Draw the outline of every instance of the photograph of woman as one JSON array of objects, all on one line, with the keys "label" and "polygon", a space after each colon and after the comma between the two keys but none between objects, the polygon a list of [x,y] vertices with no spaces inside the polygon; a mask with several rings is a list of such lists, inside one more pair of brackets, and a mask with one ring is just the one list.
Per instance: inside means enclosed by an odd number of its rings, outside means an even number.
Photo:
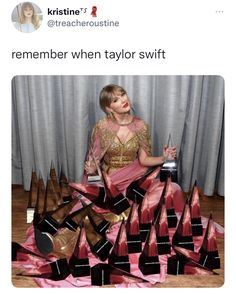
[{"label": "photograph of woman", "polygon": [[16,29],[24,33],[31,33],[35,31],[40,27],[42,18],[41,10],[34,4],[30,2],[25,2],[18,5],[17,5],[12,14],[12,20]]},{"label": "photograph of woman", "polygon": [[[15,286],[38,287],[92,287],[112,285],[112,287],[179,287],[179,280],[187,287],[222,285],[224,278],[224,235],[223,204],[224,198],[223,151],[222,139],[224,132],[224,80],[217,76],[21,76],[16,76],[12,81],[12,195],[13,211],[21,211],[21,215],[13,213],[12,244],[12,281]],[[170,167],[167,177],[163,181],[160,175],[167,161]],[[178,177],[172,178],[173,162],[178,166]],[[31,221],[25,223],[28,210],[33,212]],[[174,139],[171,145],[167,139],[171,134]],[[22,229],[17,229],[20,220]],[[43,86],[43,91],[38,90]]]}]

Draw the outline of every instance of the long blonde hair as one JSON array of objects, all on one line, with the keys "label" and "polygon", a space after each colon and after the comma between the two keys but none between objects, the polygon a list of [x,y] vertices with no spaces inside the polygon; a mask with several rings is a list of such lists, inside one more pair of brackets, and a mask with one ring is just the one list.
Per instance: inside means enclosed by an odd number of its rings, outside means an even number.
[{"label": "long blonde hair", "polygon": [[32,19],[31,21],[35,28],[36,30],[40,26],[39,21],[38,15],[37,15],[34,7],[32,3],[30,2],[23,2],[25,3],[21,4],[21,8],[20,12],[19,21],[20,24],[24,24],[25,22],[25,18],[24,11],[27,7],[28,8],[32,9],[33,12]]}]

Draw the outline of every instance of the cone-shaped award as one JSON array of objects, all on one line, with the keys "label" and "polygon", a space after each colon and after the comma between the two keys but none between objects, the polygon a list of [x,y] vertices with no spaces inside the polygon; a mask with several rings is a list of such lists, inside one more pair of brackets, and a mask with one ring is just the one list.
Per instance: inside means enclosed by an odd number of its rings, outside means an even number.
[{"label": "cone-shaped award", "polygon": [[203,234],[203,229],[200,212],[199,193],[198,187],[197,186],[197,182],[195,181],[191,194],[189,201],[191,216],[192,232],[193,236],[202,236]]},{"label": "cone-shaped award", "polygon": [[200,263],[204,266],[205,266],[211,269],[219,269],[220,267],[220,259],[217,246],[215,226],[212,218],[212,214],[210,214],[210,215],[207,226],[202,245],[199,251],[200,254],[201,252],[201,258],[199,262]]},{"label": "cone-shaped award", "polygon": [[[186,272],[190,274],[200,273],[202,269],[203,271],[203,275],[205,271],[207,275],[208,273],[209,275],[209,271],[211,272],[212,269],[210,267],[206,266],[210,264],[206,264],[204,265],[200,263],[201,259],[201,254],[185,248],[174,246],[173,247],[174,250],[178,256],[185,259],[186,263],[185,268],[185,272]],[[191,269],[191,267],[195,267],[198,269]],[[212,273],[216,274],[213,272],[212,272]]]},{"label": "cone-shaped award", "polygon": [[27,208],[27,212],[26,210],[27,216],[26,214],[27,219],[27,223],[31,223],[33,221],[35,208],[37,200],[38,194],[38,181],[36,172],[32,171],[31,178],[31,183],[30,187],[28,203]]},{"label": "cone-shaped award", "polygon": [[157,208],[155,210],[154,215],[154,219],[155,219],[161,208],[164,203],[165,205],[167,216],[168,227],[171,228],[175,228],[177,224],[178,220],[175,211],[173,203],[173,195],[172,184],[170,176],[166,179],[162,192]]},{"label": "cone-shaped award", "polygon": [[[89,184],[94,184],[101,183],[102,185],[102,175],[100,167],[97,160],[96,159],[95,154],[94,156],[93,148],[90,148],[90,154],[88,157],[88,153],[86,156],[86,161],[89,157],[90,158],[94,164],[96,168],[96,171],[94,173],[90,174],[88,174],[87,179]],[[92,144],[91,143],[88,142],[88,145]],[[88,138],[90,137],[89,135]]]},{"label": "cone-shaped award", "polygon": [[18,275],[21,276],[36,278],[40,278],[54,280],[54,281],[63,280],[67,278],[70,273],[69,265],[68,264],[66,258],[62,258],[64,259],[59,259],[53,262],[48,263],[38,268],[38,271],[42,273],[40,274],[32,274],[25,272],[24,272]]},{"label": "cone-shaped award", "polygon": [[91,284],[94,285],[98,286],[115,284],[128,283],[139,283],[148,282],[148,281],[144,279],[124,271],[120,269],[116,268],[111,265],[103,263],[99,263],[97,264],[91,268]]},{"label": "cone-shaped award", "polygon": [[65,174],[62,169],[61,167],[61,170],[60,175],[59,182],[61,193],[61,198],[62,198],[64,203],[70,202],[72,199],[72,192],[73,192],[70,186],[69,185],[67,178]]},{"label": "cone-shaped award", "polygon": [[46,191],[45,187],[44,182],[41,176],[39,177],[38,186],[38,191],[36,203],[34,211],[33,225],[36,226],[45,215],[47,210],[46,203]]},{"label": "cone-shaped award", "polygon": [[139,207],[139,219],[140,235],[141,241],[144,242],[149,232],[151,227],[152,217],[150,211],[149,203],[148,198],[148,194],[146,193],[144,198],[142,202]]},{"label": "cone-shaped award", "polygon": [[58,180],[55,167],[54,166],[53,162],[51,163],[50,172],[50,178],[52,182],[54,189],[54,193],[56,193],[57,197],[58,201],[57,199],[58,206],[62,204],[63,202],[63,200],[61,196],[61,190]]},{"label": "cone-shaped award", "polygon": [[68,214],[73,207],[78,201],[78,199],[75,199],[68,203],[65,203],[61,205],[55,210],[46,214],[46,216],[38,223],[37,228],[39,231],[43,232],[47,232],[53,235],[57,232],[60,226],[61,225]]},{"label": "cone-shaped award", "polygon": [[58,193],[55,192],[54,186],[51,179],[49,178],[47,181],[46,187],[46,191],[45,206],[46,213],[50,213],[52,211],[56,210],[58,207]]},{"label": "cone-shaped award", "polygon": [[97,213],[92,207],[91,208],[88,213],[88,216],[95,230],[100,234],[105,237],[108,230],[110,226],[110,222],[105,219],[102,214]]},{"label": "cone-shaped award", "polygon": [[[170,173],[171,177],[171,179],[172,181],[177,183],[178,182],[177,169],[177,163],[176,159],[174,159],[170,155],[164,163],[161,169],[160,174],[160,181],[165,182]],[[170,133],[168,139],[167,147],[173,147],[172,138]]]},{"label": "cone-shaped award", "polygon": [[120,214],[130,207],[130,205],[126,197],[121,193],[120,193],[111,181],[110,177],[105,173],[103,171],[102,175],[107,195],[109,195],[108,200],[109,209],[114,213],[118,215]]},{"label": "cone-shaped award", "polygon": [[[82,207],[68,215],[64,220],[60,227],[65,227],[69,229],[69,230],[76,231],[79,225],[81,225],[82,222],[85,216],[87,216],[90,211],[93,204],[85,205],[84,201],[82,204]],[[79,201],[81,201],[82,202],[80,198]]]},{"label": "cone-shaped award", "polygon": [[175,232],[172,239],[172,245],[178,246],[189,249],[193,251],[194,251],[194,246],[192,234],[191,218],[190,214],[190,210],[188,202],[188,199],[187,199],[179,222]]},{"label": "cone-shaped award", "polygon": [[165,204],[167,212],[168,226],[170,228],[175,228],[176,226],[178,221],[177,216],[175,212],[173,201],[173,197],[172,182],[170,172],[166,180],[166,185],[165,200]]},{"label": "cone-shaped award", "polygon": [[26,248],[25,248],[18,243],[16,242],[12,242],[12,261],[25,261],[29,260],[29,256],[33,256],[35,259],[35,257],[40,259],[40,260],[44,259],[44,260],[46,259],[42,256]]},{"label": "cone-shaped award", "polygon": [[144,248],[139,258],[139,268],[144,275],[157,274],[161,273],[160,272],[160,265],[157,247],[156,230],[154,226],[155,225],[151,225],[151,228],[148,235],[145,243]]},{"label": "cone-shaped award", "polygon": [[167,273],[173,275],[187,274],[192,275],[210,275],[215,274],[214,272],[198,263],[189,258],[186,257],[181,254],[177,254],[168,258],[167,267]]},{"label": "cone-shaped award", "polygon": [[[95,156],[94,155],[92,147],[91,150],[91,155],[94,163],[96,167],[96,174],[94,175],[88,175],[88,183],[92,183],[86,186],[88,194],[86,195],[85,196],[82,192],[81,194],[90,199],[88,196],[91,196],[91,193],[94,200],[90,200],[93,202],[99,207],[104,208],[108,208],[108,196],[106,192],[104,180],[102,176],[102,172],[100,167],[97,161]],[[93,189],[91,186],[99,187],[99,190],[93,194]]]},{"label": "cone-shaped award", "polygon": [[142,177],[137,180],[133,181],[128,187],[127,190],[126,197],[138,204],[140,204],[143,200],[144,196],[146,193],[154,178],[155,179],[156,178],[160,171],[160,169],[158,166],[157,168],[151,169],[146,172]]},{"label": "cone-shaped award", "polygon": [[86,185],[78,183],[69,183],[70,187],[71,187],[77,191],[82,195],[87,198],[97,206],[103,208],[108,208],[107,198],[106,191],[104,187],[105,186],[95,185]]},{"label": "cone-shaped award", "polygon": [[179,255],[186,258],[186,260],[193,262],[193,263],[203,267],[204,269],[206,268],[209,270],[213,270],[212,266],[212,262],[214,262],[214,258],[213,258],[209,256],[206,259],[206,255],[204,256],[200,253],[189,250],[188,249],[175,246],[173,246],[174,251]]},{"label": "cone-shaped award", "polygon": [[157,241],[158,255],[169,254],[171,253],[171,245],[169,235],[168,225],[167,214],[166,208],[164,203],[162,203],[160,207],[159,212],[156,219],[154,223],[155,224],[156,234]]},{"label": "cone-shaped award", "polygon": [[124,218],[123,221],[121,223],[117,237],[110,255],[109,258],[108,263],[127,272],[130,272],[130,265],[128,252],[128,248],[127,239],[126,230],[124,222]]},{"label": "cone-shaped award", "polygon": [[128,248],[128,253],[136,253],[141,252],[142,248],[142,244],[140,236],[139,220],[138,209],[138,205],[135,203],[133,203],[127,220],[126,225],[127,240]]},{"label": "cone-shaped award", "polygon": [[82,224],[77,242],[75,246],[75,249],[71,257],[70,256],[69,264],[71,271],[71,272],[74,277],[89,276],[90,276],[90,269],[87,246],[88,248],[88,246],[86,238],[86,233],[84,228]]},{"label": "cone-shaped award", "polygon": [[84,220],[84,222],[86,233],[86,237],[91,250],[93,254],[97,257],[102,261],[104,261],[108,258],[109,254],[110,251],[113,246],[113,244],[105,238],[96,232],[93,227],[90,221],[88,216],[86,216]]},{"label": "cone-shaped award", "polygon": [[174,246],[173,247],[173,248],[176,253],[177,254],[189,259],[190,260],[198,263],[200,259],[201,255],[201,254],[196,252],[182,247]]}]

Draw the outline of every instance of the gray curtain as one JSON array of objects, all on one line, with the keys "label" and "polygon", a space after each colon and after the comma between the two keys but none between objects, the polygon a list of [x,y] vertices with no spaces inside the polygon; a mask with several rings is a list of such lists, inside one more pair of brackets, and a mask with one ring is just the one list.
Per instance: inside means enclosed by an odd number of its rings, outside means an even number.
[{"label": "gray curtain", "polygon": [[80,181],[83,173],[83,165],[88,145],[89,135],[95,122],[105,115],[99,108],[98,96],[101,88],[110,83],[119,84],[126,89],[134,107],[135,114],[141,117],[150,125],[154,155],[161,155],[163,146],[167,141],[170,132],[178,151],[179,175],[179,184],[186,193],[196,180],[203,193],[210,196],[215,193],[224,196],[224,79],[219,76],[15,76],[12,81],[12,184],[23,184],[25,189],[29,189],[32,169],[34,170],[46,180],[52,163],[59,174],[61,167],[70,181]]}]

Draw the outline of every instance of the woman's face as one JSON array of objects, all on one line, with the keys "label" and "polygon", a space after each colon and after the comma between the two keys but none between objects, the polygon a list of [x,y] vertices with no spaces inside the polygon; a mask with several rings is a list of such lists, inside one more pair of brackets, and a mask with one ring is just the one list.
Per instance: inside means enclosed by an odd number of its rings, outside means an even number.
[{"label": "woman's face", "polygon": [[30,7],[25,7],[25,8],[23,12],[25,17],[27,18],[31,18],[33,15],[33,9]]},{"label": "woman's face", "polygon": [[112,111],[114,113],[121,114],[129,112],[131,108],[130,102],[128,97],[126,93],[122,94],[121,92],[115,92],[113,96],[112,102],[111,103],[109,107],[108,106],[108,111]]}]

